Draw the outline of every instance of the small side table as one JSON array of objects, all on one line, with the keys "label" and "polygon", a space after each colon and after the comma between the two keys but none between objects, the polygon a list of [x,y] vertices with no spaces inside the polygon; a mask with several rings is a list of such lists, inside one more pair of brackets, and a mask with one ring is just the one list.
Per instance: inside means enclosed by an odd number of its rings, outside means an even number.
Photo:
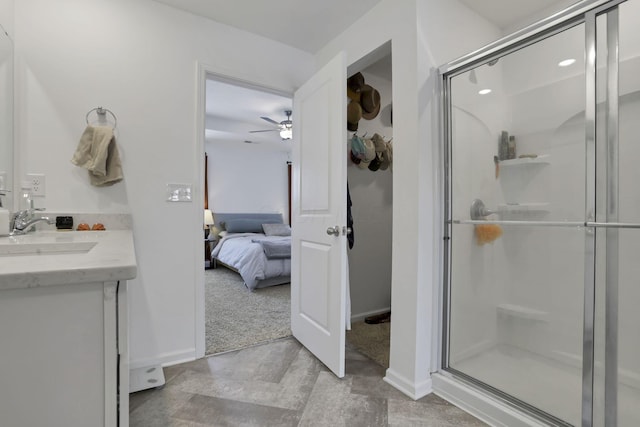
[{"label": "small side table", "polygon": [[205,258],[204,256],[205,262],[205,269],[211,268],[215,268],[215,260],[211,258],[211,253],[213,249],[217,245],[218,241],[214,240],[204,239],[204,244]]}]

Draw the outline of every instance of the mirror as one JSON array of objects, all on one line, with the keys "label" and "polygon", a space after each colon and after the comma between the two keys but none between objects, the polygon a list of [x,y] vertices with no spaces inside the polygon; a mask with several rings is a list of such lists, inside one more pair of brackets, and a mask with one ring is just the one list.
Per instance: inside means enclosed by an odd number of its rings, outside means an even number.
[{"label": "mirror", "polygon": [[13,136],[13,42],[6,32],[0,26],[0,141],[0,197],[3,207],[12,210],[13,166],[14,155]]}]

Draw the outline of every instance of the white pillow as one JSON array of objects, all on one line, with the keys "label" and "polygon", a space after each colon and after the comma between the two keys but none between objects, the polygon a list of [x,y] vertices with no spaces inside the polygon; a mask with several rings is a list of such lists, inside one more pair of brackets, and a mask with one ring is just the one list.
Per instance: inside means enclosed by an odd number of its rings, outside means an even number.
[{"label": "white pillow", "polygon": [[287,224],[262,224],[263,231],[266,236],[291,236],[291,227]]}]

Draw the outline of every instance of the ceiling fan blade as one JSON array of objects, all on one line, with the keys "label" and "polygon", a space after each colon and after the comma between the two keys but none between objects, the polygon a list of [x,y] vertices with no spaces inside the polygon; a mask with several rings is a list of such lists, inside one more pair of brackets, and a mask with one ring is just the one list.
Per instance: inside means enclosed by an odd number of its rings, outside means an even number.
[{"label": "ceiling fan blade", "polygon": [[249,133],[253,133],[266,132],[279,131],[279,129],[271,129],[267,130],[261,130],[249,131]]},{"label": "ceiling fan blade", "polygon": [[261,116],[261,120],[262,119],[278,126],[280,125],[280,122],[277,122],[268,117],[265,117]]}]

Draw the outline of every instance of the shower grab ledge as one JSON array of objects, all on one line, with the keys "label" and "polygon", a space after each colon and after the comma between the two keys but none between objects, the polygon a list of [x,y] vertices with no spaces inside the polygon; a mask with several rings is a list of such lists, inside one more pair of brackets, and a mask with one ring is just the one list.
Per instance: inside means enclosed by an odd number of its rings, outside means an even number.
[{"label": "shower grab ledge", "polygon": [[528,157],[511,159],[501,160],[500,163],[500,167],[504,167],[524,165],[544,165],[549,164],[549,155],[540,155],[534,158]]},{"label": "shower grab ledge", "polygon": [[547,321],[548,313],[543,311],[518,305],[512,304],[501,304],[496,307],[497,313],[527,319],[541,321]]}]

